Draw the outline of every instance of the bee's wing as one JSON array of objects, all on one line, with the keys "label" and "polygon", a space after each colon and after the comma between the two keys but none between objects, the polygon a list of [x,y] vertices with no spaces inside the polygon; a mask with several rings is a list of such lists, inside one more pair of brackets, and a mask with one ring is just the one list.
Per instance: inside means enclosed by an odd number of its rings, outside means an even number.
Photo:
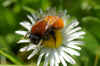
[{"label": "bee's wing", "polygon": [[55,19],[51,19],[53,20],[48,20],[48,21],[45,27],[46,30],[52,27],[52,26],[55,22]]}]

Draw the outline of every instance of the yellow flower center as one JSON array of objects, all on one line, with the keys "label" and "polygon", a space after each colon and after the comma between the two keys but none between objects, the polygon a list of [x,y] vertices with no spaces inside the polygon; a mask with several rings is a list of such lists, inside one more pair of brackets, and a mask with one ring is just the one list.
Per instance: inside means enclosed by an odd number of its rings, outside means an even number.
[{"label": "yellow flower center", "polygon": [[43,42],[43,46],[49,48],[57,48],[61,46],[62,42],[62,34],[60,30],[56,30],[55,32],[54,30],[55,34],[56,41],[52,35],[49,35],[49,40],[44,40]]}]

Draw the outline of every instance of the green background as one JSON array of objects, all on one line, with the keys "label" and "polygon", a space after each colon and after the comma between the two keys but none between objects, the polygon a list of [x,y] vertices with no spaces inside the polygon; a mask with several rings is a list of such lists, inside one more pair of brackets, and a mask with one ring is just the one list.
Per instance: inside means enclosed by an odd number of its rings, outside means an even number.
[{"label": "green background", "polygon": [[[13,64],[19,65],[32,64],[30,65],[35,66],[36,64],[36,59],[35,61],[33,57],[33,59],[29,61],[26,60],[28,53],[21,53],[17,50],[21,47],[16,43],[20,38],[21,36],[16,35],[14,32],[19,29],[22,28],[19,24],[20,21],[28,20],[27,19],[26,15],[29,14],[33,13],[40,9],[46,10],[46,8],[51,7],[56,7],[58,9],[63,9],[61,10],[67,9],[69,15],[75,18],[77,18],[80,23],[80,25],[86,33],[84,41],[85,41],[85,45],[83,47],[82,51],[80,51],[81,55],[80,57],[75,57],[75,59],[77,62],[78,63],[73,65],[69,64],[67,65],[70,66],[100,66],[100,0],[0,0],[0,62],[1,66],[4,64],[8,65]],[[24,57],[22,56],[25,55]],[[6,59],[6,63],[5,61]],[[42,66],[42,62],[41,65]]]}]

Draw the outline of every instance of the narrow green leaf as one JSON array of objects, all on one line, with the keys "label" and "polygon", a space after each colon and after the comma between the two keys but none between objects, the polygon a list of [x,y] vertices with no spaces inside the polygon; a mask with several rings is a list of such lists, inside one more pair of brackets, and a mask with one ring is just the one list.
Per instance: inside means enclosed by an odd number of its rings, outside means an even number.
[{"label": "narrow green leaf", "polygon": [[1,54],[6,57],[14,63],[16,64],[20,64],[20,65],[24,63],[19,59],[17,59],[19,58],[15,56],[12,52],[8,51],[6,50],[8,49],[3,49],[5,48],[1,49],[0,50],[0,54]]},{"label": "narrow green leaf", "polygon": [[31,13],[35,13],[35,10],[29,7],[25,6],[23,6],[23,9]]}]

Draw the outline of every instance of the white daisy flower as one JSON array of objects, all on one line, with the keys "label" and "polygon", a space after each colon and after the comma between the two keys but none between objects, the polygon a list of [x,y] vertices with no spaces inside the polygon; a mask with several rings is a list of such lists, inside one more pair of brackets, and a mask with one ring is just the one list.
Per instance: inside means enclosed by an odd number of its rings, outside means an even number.
[{"label": "white daisy flower", "polygon": [[[20,52],[28,51],[33,50],[31,54],[27,57],[28,60],[32,58],[32,57],[38,53],[39,55],[37,63],[37,66],[39,66],[42,59],[42,58],[46,58],[44,60],[44,65],[42,66],[49,66],[47,65],[54,66],[59,66],[60,62],[63,66],[67,66],[67,62],[73,64],[75,64],[76,63],[74,59],[73,60],[72,55],[79,56],[80,56],[80,53],[76,50],[81,50],[81,47],[78,45],[83,45],[83,42],[80,40],[84,38],[84,36],[85,32],[81,30],[83,28],[79,27],[78,28],[79,23],[76,19],[72,20],[72,23],[71,21],[69,25],[67,22],[70,17],[66,15],[66,10],[63,14],[63,12],[56,13],[56,11],[54,10],[50,10],[45,13],[43,13],[42,9],[40,12],[41,16],[42,15],[42,18],[39,17],[36,17],[36,15],[30,16],[29,15],[27,16],[30,21],[31,22],[25,21],[20,23],[20,25],[24,27],[27,31],[21,30],[16,31],[17,34],[22,35],[26,37],[27,37],[27,39],[23,39],[18,41],[18,43],[24,44],[22,43],[28,43],[28,45],[20,49]],[[53,39],[53,36],[49,35],[47,36],[48,40],[40,39],[36,45],[30,38],[29,38],[31,30],[32,30],[32,26],[33,26],[37,23],[38,19],[39,18],[40,18],[40,22],[42,20],[44,20],[42,19],[46,17],[47,16],[60,16],[61,19],[62,17],[64,24],[64,28],[60,30],[56,30],[54,31],[55,35],[55,39]],[[35,41],[37,41],[36,39]]]}]

